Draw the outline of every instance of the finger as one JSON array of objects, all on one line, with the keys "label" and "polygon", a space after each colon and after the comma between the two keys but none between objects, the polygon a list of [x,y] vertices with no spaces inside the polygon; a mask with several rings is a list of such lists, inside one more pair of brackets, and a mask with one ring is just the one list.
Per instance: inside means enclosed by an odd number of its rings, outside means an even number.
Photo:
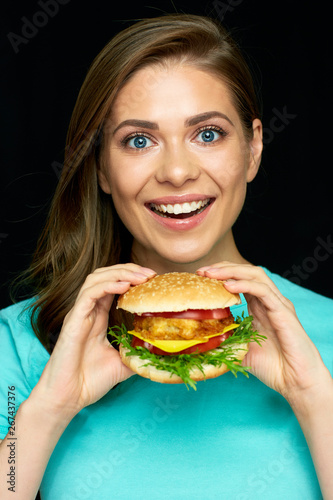
[{"label": "finger", "polygon": [[226,282],[229,280],[253,280],[259,283],[265,283],[284,303],[290,307],[290,301],[283,296],[278,288],[274,283],[267,275],[265,271],[260,267],[249,264],[235,264],[227,261],[223,261],[213,266],[205,266],[204,268],[200,268],[197,272],[203,273],[208,277],[222,280]]},{"label": "finger", "polygon": [[65,318],[64,324],[72,323],[77,324],[79,329],[83,321],[89,317],[96,306],[96,304],[106,297],[110,298],[107,305],[104,304],[105,311],[109,309],[115,294],[124,294],[130,287],[131,283],[124,281],[114,282],[108,281],[104,281],[81,290],[77,298],[74,306]]},{"label": "finger", "polygon": [[112,266],[101,267],[96,269],[93,274],[96,273],[101,273],[109,270],[126,269],[146,275],[149,277],[156,275],[155,271],[149,268],[138,265],[133,263],[127,263],[125,264],[116,264]]},{"label": "finger", "polygon": [[258,281],[271,281],[268,277],[263,269],[259,267],[249,264],[236,264],[228,261],[224,261],[210,266],[205,266],[204,268],[200,268],[197,272],[212,277],[218,276],[218,279],[255,279]]},{"label": "finger", "polygon": [[137,271],[125,266],[120,267],[116,266],[112,266],[107,268],[101,269],[92,273],[93,274],[88,275],[78,295],[84,290],[102,281],[106,281],[115,282],[119,281],[128,282],[134,285],[142,283],[147,280],[155,274],[154,270],[149,274]]},{"label": "finger", "polygon": [[[272,288],[269,284],[252,280],[239,280],[241,279],[233,281],[226,281],[224,285],[226,289],[233,293],[242,293],[246,296],[248,295],[256,297],[268,310],[275,313],[279,313],[287,308],[292,311],[293,307],[290,301],[281,294],[276,287]],[[275,290],[279,292],[277,294]]]}]

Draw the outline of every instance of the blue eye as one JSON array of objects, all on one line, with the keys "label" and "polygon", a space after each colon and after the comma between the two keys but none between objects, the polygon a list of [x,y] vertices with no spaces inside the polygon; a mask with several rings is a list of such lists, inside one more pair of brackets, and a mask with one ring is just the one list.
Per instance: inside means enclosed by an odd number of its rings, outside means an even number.
[{"label": "blue eye", "polygon": [[217,140],[220,134],[216,131],[209,129],[205,130],[204,130],[198,135],[199,139],[199,142],[203,142],[207,143],[212,142],[215,140]]},{"label": "blue eye", "polygon": [[152,145],[152,141],[148,138],[144,136],[139,135],[139,136],[132,137],[132,138],[128,140],[127,144],[129,145],[127,146],[137,149],[143,149]]}]

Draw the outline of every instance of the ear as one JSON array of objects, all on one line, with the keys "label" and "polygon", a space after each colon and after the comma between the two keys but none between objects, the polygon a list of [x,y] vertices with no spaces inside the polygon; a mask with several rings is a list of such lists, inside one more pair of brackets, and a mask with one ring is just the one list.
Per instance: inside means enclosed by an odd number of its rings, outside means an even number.
[{"label": "ear", "polygon": [[247,174],[247,182],[251,182],[255,177],[258,171],[260,165],[262,152],[263,148],[263,131],[262,122],[258,119],[253,120],[253,137],[250,142],[249,147],[250,145],[250,161]]},{"label": "ear", "polygon": [[103,191],[107,194],[111,194],[110,184],[106,175],[100,166],[97,169],[97,173],[99,185]]}]

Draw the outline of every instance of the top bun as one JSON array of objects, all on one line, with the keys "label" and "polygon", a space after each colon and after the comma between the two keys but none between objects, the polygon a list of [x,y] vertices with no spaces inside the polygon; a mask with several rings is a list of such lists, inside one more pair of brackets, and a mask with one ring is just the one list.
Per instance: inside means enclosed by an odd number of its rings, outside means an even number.
[{"label": "top bun", "polygon": [[207,309],[226,308],[242,302],[238,294],[234,294],[226,290],[223,284],[223,281],[184,272],[173,272],[155,276],[145,283],[131,287],[128,291],[119,298],[117,307],[136,314],[162,312],[177,312],[189,309]]}]

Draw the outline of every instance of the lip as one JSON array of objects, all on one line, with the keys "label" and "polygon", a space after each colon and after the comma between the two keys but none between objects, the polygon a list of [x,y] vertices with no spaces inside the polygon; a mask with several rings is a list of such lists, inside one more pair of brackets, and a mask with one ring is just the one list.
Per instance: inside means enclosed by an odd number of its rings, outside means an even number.
[{"label": "lip", "polygon": [[[150,216],[162,226],[173,231],[186,231],[195,228],[200,225],[210,212],[215,201],[215,198],[203,195],[184,195],[180,196],[171,196],[160,198],[156,198],[145,204],[145,207]],[[160,204],[170,204],[183,203],[203,200],[208,198],[211,200],[205,209],[200,213],[187,218],[181,219],[162,217],[157,214],[148,207],[152,203],[157,205]]]}]

